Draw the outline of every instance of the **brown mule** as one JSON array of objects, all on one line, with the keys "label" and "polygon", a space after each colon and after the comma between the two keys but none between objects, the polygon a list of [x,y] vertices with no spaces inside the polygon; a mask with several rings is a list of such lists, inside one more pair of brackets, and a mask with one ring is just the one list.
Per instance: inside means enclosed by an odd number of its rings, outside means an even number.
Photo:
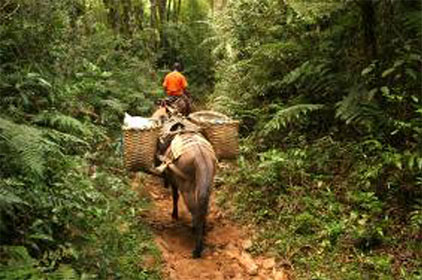
[{"label": "brown mule", "polygon": [[191,112],[192,103],[192,99],[191,97],[184,94],[185,95],[179,96],[171,96],[164,99],[160,100],[157,102],[158,108],[152,117],[156,116],[158,114],[162,114],[162,108],[165,108],[165,112],[169,117],[174,116],[179,114],[183,116],[188,116]]},{"label": "brown mule", "polygon": [[[216,157],[211,145],[201,134],[182,130],[179,134],[171,134],[170,144],[162,146],[164,153],[164,159],[172,161],[171,166],[165,170],[164,176],[165,180],[165,185],[170,185],[172,189],[173,205],[172,217],[178,220],[178,206],[179,192],[181,193],[184,201],[192,217],[192,222],[195,238],[195,247],[192,253],[193,258],[199,258],[203,249],[203,239],[211,189],[216,169]],[[161,143],[169,142],[165,140]]]}]

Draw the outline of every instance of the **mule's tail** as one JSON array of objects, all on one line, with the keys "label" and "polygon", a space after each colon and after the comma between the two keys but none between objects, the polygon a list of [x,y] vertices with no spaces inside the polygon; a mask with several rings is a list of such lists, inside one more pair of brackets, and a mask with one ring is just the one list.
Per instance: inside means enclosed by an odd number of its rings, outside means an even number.
[{"label": "mule's tail", "polygon": [[195,174],[196,196],[196,200],[198,211],[199,216],[205,217],[207,213],[211,189],[213,181],[215,170],[215,166],[212,160],[205,154],[203,154],[202,157],[195,158],[196,171]]},{"label": "mule's tail", "polygon": [[196,244],[195,248],[193,252],[193,258],[200,258],[203,247],[203,237],[205,228],[206,216],[208,211],[208,207],[212,182],[215,170],[215,165],[212,158],[201,149],[201,156],[195,157],[195,183],[196,187],[195,191],[196,209],[195,213],[193,215],[193,224],[195,232],[196,238]]}]

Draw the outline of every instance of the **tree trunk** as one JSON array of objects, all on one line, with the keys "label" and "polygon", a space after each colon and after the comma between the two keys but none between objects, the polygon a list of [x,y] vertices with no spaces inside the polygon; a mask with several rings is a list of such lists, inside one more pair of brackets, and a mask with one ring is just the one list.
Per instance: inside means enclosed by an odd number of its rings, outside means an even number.
[{"label": "tree trunk", "polygon": [[176,18],[175,22],[177,23],[179,19],[181,8],[182,0],[178,0],[177,11],[175,11],[176,13]]},{"label": "tree trunk", "polygon": [[167,12],[166,14],[167,4],[167,0],[158,0],[159,6],[160,24],[159,28],[160,34],[161,47],[164,49],[165,49],[166,42],[165,33],[166,18]]},{"label": "tree trunk", "polygon": [[150,20],[150,24],[152,28],[156,28],[157,27],[157,23],[156,10],[157,10],[156,5],[156,1],[158,0],[150,0],[150,16],[151,16]]},{"label": "tree trunk", "polygon": [[134,15],[137,25],[141,31],[142,30],[143,30],[144,11],[144,7],[142,2],[141,2],[136,6],[134,8]]},{"label": "tree trunk", "polygon": [[362,0],[359,4],[361,10],[362,18],[362,22],[364,33],[364,42],[368,60],[370,61],[377,57],[378,53],[377,52],[377,40],[375,32],[376,28],[376,15],[374,7],[374,4],[373,0]]},{"label": "tree trunk", "polygon": [[122,32],[127,35],[131,35],[131,15],[132,11],[131,4],[131,0],[123,0],[122,3],[123,7],[122,20]]},{"label": "tree trunk", "polygon": [[172,18],[173,22],[177,22],[177,8],[178,8],[177,4],[177,0],[173,0],[172,16]]},{"label": "tree trunk", "polygon": [[172,3],[172,0],[168,0],[167,7],[167,22],[171,21],[170,20],[171,12]]},{"label": "tree trunk", "polygon": [[158,0],[159,8],[160,22],[162,26],[166,21],[166,12],[167,4],[167,0]]}]

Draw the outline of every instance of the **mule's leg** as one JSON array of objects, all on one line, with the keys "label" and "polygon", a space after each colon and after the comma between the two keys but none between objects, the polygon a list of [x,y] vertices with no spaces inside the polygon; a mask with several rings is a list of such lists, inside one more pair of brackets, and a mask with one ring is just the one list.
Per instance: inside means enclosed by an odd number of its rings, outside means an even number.
[{"label": "mule's leg", "polygon": [[163,181],[164,179],[164,188],[168,189],[166,188],[168,188],[170,183],[169,182],[168,178],[164,177]]},{"label": "mule's leg", "polygon": [[171,187],[172,189],[173,207],[172,217],[173,219],[178,220],[178,201],[179,197],[178,190],[175,186],[172,185]]},{"label": "mule's leg", "polygon": [[198,217],[194,218],[193,224],[194,222],[195,240],[195,248],[192,253],[192,257],[195,258],[200,258],[203,248],[204,231],[205,225],[205,216],[201,215]]},{"label": "mule's leg", "polygon": [[203,250],[204,237],[205,231],[206,218],[208,210],[209,195],[205,195],[205,196],[200,197],[199,206],[196,210],[192,216],[195,240],[195,248],[192,253],[193,258],[200,258]]}]

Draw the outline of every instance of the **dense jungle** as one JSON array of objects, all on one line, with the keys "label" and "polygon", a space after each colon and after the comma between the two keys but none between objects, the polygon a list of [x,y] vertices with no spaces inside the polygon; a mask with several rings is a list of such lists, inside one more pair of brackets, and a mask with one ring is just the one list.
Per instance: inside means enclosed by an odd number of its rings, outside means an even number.
[{"label": "dense jungle", "polygon": [[[340,279],[422,279],[422,2],[417,0],[23,0],[0,0],[0,279],[20,280],[25,279],[268,279],[281,280],[304,279],[323,280]],[[188,80],[194,110],[215,110],[239,121],[240,154],[236,160],[221,161],[214,181],[204,255],[201,259],[191,260],[187,213],[178,223],[171,220],[171,197],[158,178],[142,172],[135,174],[126,171],[123,163],[122,124],[125,111],[134,116],[150,116],[155,109],[155,103],[165,96],[161,82],[174,62],[180,62]]]}]

